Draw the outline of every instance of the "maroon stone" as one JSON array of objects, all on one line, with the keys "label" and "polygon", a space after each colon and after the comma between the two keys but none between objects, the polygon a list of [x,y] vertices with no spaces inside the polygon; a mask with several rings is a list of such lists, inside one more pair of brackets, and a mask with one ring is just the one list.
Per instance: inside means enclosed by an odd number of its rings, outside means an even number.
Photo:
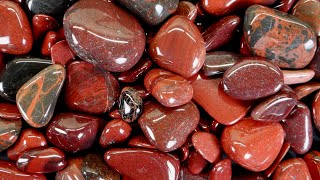
[{"label": "maroon stone", "polygon": [[0,52],[0,71],[2,71],[5,67],[4,59],[4,55]]},{"label": "maroon stone", "polygon": [[307,165],[312,178],[312,179],[317,180],[315,179],[320,179],[320,155],[319,151],[312,151],[304,155],[303,159]]},{"label": "maroon stone", "polygon": [[47,128],[46,132],[46,136],[51,143],[65,151],[74,153],[76,152],[85,150],[91,147],[94,141],[98,131],[99,122],[99,118],[94,117],[86,115],[70,113],[62,113],[54,116]]},{"label": "maroon stone", "polygon": [[57,180],[85,180],[81,172],[81,166],[83,161],[83,157],[73,157],[75,158],[70,158],[68,159],[68,163],[66,167],[66,168],[57,172],[55,178]]},{"label": "maroon stone", "polygon": [[178,154],[180,161],[181,162],[185,161],[189,157],[190,153],[188,145],[184,144],[186,145],[184,145],[178,149]]},{"label": "maroon stone", "polygon": [[150,179],[164,180],[169,179],[177,179],[179,174],[180,168],[180,164],[178,160],[171,155],[154,150],[143,149],[129,148],[124,149],[112,149],[107,151],[104,155],[104,159],[112,168],[116,170],[121,174],[133,180]]},{"label": "maroon stone", "polygon": [[221,151],[220,144],[218,138],[214,135],[210,133],[204,132],[195,132],[192,136],[192,143],[194,147],[202,156],[205,159],[211,163],[213,163],[217,161],[220,157],[222,152]]},{"label": "maroon stone", "polygon": [[58,33],[53,31],[49,31],[45,36],[42,44],[41,52],[43,56],[51,56],[51,47],[57,43],[60,39],[58,36]]},{"label": "maroon stone", "polygon": [[312,107],[313,120],[316,128],[317,128],[318,131],[320,131],[320,91],[318,91],[314,98],[313,102]]},{"label": "maroon stone", "polygon": [[134,67],[127,71],[120,73],[119,77],[118,75],[118,80],[121,82],[134,82],[140,78],[141,76],[145,75],[146,72],[149,71],[153,64],[152,62],[153,61],[148,58],[142,58]]},{"label": "maroon stone", "polygon": [[195,5],[188,1],[180,1],[178,5],[178,7],[175,13],[177,15],[181,15],[186,16],[189,20],[194,21],[195,21],[195,20],[197,16],[197,7]]},{"label": "maroon stone", "polygon": [[37,39],[44,37],[47,32],[52,31],[58,30],[59,24],[53,17],[43,14],[37,14],[33,16],[32,21],[33,36],[35,40],[39,40]]},{"label": "maroon stone", "polygon": [[165,107],[158,103],[154,102],[147,102],[144,107],[144,111],[138,122],[142,130],[148,139],[150,143],[160,150],[166,152],[172,151],[180,147],[184,144],[187,139],[188,135],[196,128],[200,118],[199,111],[195,104],[191,102],[182,106],[177,107],[173,108],[169,108]]},{"label": "maroon stone", "polygon": [[109,111],[115,103],[119,95],[119,85],[115,77],[110,73],[104,71],[94,65],[87,62],[82,62],[76,61],[68,65],[67,70],[67,75],[65,93],[65,102],[69,109],[83,112],[99,114]]},{"label": "maroon stone", "polygon": [[21,130],[22,124],[21,119],[6,119],[0,118],[0,152],[1,152],[13,145],[18,138],[19,134]]},{"label": "maroon stone", "polygon": [[309,82],[298,86],[294,88],[294,90],[298,98],[298,100],[299,100],[320,89],[320,83],[318,82]]},{"label": "maroon stone", "polygon": [[282,73],[280,69],[274,65],[266,61],[258,60],[246,60],[244,59],[236,64],[232,67],[227,70],[224,74],[222,83],[225,92],[229,95],[237,99],[246,100],[252,100],[261,98],[269,96],[279,91],[282,87],[284,82]]},{"label": "maroon stone", "polygon": [[289,12],[292,7],[297,0],[280,0],[278,1],[277,2],[275,8],[279,10],[280,11],[285,12]]},{"label": "maroon stone", "polygon": [[310,68],[314,70],[315,72],[315,77],[316,79],[320,79],[320,36],[318,39],[318,47],[316,52],[312,60],[308,66]]},{"label": "maroon stone", "polygon": [[179,176],[179,180],[208,180],[208,173],[193,174],[189,169],[189,168],[183,166],[183,168],[182,166],[180,172]]},{"label": "maroon stone", "polygon": [[18,169],[14,163],[9,161],[1,160],[0,161],[0,176],[2,179],[11,180],[46,180],[47,178],[42,174],[30,174],[22,171]]},{"label": "maroon stone", "polygon": [[250,50],[249,46],[245,39],[244,35],[242,35],[240,45],[240,54],[246,57],[252,56],[252,54]]},{"label": "maroon stone", "polygon": [[10,119],[17,119],[22,118],[22,116],[17,107],[15,104],[4,103],[0,103],[0,116],[1,118]]},{"label": "maroon stone", "polygon": [[143,99],[149,98],[148,97],[152,94],[150,92],[145,89],[144,85],[138,84],[136,85],[134,85],[133,88],[137,90],[135,91],[139,91],[138,92],[142,98]]},{"label": "maroon stone", "polygon": [[118,109],[114,109],[116,110],[111,111],[108,113],[109,117],[111,117],[113,119],[121,119],[121,116]]},{"label": "maroon stone", "polygon": [[128,146],[133,147],[143,148],[152,149],[156,149],[155,146],[151,145],[147,138],[143,135],[139,135],[132,137],[128,142]]},{"label": "maroon stone", "polygon": [[301,158],[292,158],[287,160],[286,160],[281,163],[280,164],[276,170],[273,176],[273,180],[295,179],[307,180],[312,180],[310,173],[306,164]]},{"label": "maroon stone", "polygon": [[224,180],[231,179],[232,175],[232,173],[231,160],[227,158],[214,165],[214,166],[210,172],[209,179],[210,180]]},{"label": "maroon stone", "polygon": [[21,170],[25,172],[34,173],[49,173],[58,171],[63,169],[66,165],[67,164],[64,153],[60,150],[57,148],[51,147],[49,148],[43,148],[26,151],[20,156],[16,163],[16,166]]},{"label": "maroon stone", "polygon": [[315,71],[311,69],[303,69],[301,70],[282,70],[282,71],[284,78],[284,83],[288,85],[299,84],[309,82],[315,75]]},{"label": "maroon stone", "polygon": [[51,47],[51,59],[54,64],[59,64],[64,66],[66,65],[75,59],[75,55],[70,48],[66,40],[62,40]]},{"label": "maroon stone", "polygon": [[196,151],[192,151],[190,154],[188,161],[188,167],[190,171],[194,174],[198,174],[202,172],[207,165],[209,163]]}]

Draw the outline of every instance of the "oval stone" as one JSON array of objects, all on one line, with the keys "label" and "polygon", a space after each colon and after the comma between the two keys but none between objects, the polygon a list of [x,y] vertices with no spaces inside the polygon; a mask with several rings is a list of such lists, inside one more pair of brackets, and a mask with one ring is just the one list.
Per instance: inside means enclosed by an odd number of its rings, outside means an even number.
[{"label": "oval stone", "polygon": [[5,150],[14,144],[16,140],[17,140],[22,127],[22,123],[20,119],[6,119],[0,118],[0,152],[4,151]]},{"label": "oval stone", "polygon": [[218,138],[214,135],[210,133],[204,132],[195,132],[192,136],[192,143],[194,147],[203,157],[205,159],[211,163],[213,163],[217,161],[220,157],[222,152],[221,153],[220,144]]},{"label": "oval stone", "polygon": [[320,152],[318,151],[312,151],[304,155],[303,159],[307,165],[312,178],[313,179],[320,179]]},{"label": "oval stone", "polygon": [[152,145],[151,145],[147,138],[143,135],[139,135],[132,137],[128,142],[128,146],[133,147],[142,148],[153,149],[157,149]]},{"label": "oval stone", "polygon": [[212,180],[230,180],[232,176],[232,170],[231,163],[232,163],[230,159],[227,158],[214,165],[214,166],[210,172],[209,179]]},{"label": "oval stone", "polygon": [[274,65],[266,61],[260,60],[248,60],[244,59],[227,70],[224,74],[222,83],[225,92],[229,95],[237,99],[246,100],[253,100],[269,96],[279,91],[282,87],[284,82],[282,73],[280,69]]},{"label": "oval stone", "polygon": [[132,68],[127,71],[120,73],[118,77],[117,77],[120,82],[125,82],[127,83],[134,82],[139,79],[139,78],[143,76],[152,68],[153,62],[151,59],[147,58],[141,58],[138,63]]},{"label": "oval stone", "polygon": [[310,27],[310,26],[293,16],[273,9],[258,5],[254,5],[247,9],[244,21],[244,32],[245,38],[254,55],[258,56],[265,57],[278,66],[282,68],[289,68],[296,69],[303,68],[309,64],[315,53],[317,46],[317,41],[315,33]]},{"label": "oval stone", "polygon": [[47,178],[42,174],[30,174],[22,171],[18,169],[14,163],[9,161],[1,160],[0,161],[0,177],[4,178],[8,180],[46,180]]},{"label": "oval stone", "polygon": [[138,61],[141,57],[145,47],[146,39],[144,31],[136,18],[128,13],[124,10],[113,3],[101,0],[84,0],[78,2],[67,10],[64,16],[64,27],[66,39],[71,47],[81,59],[91,62],[108,71],[121,72],[131,69]]},{"label": "oval stone", "polygon": [[50,16],[43,14],[36,14],[38,15],[34,15],[32,19],[32,26],[34,39],[37,40],[44,37],[44,36],[47,32],[52,31],[58,30],[59,24],[57,21],[57,20]]},{"label": "oval stone", "polygon": [[310,173],[306,164],[301,158],[292,158],[287,160],[286,160],[281,163],[280,164],[276,170],[273,176],[273,180],[293,179],[310,180],[312,180]]},{"label": "oval stone", "polygon": [[122,119],[127,122],[132,122],[136,120],[141,114],[142,113],[143,101],[138,91],[131,87],[126,87],[122,89],[119,99],[118,103],[119,105],[119,110],[118,110],[120,114]]}]

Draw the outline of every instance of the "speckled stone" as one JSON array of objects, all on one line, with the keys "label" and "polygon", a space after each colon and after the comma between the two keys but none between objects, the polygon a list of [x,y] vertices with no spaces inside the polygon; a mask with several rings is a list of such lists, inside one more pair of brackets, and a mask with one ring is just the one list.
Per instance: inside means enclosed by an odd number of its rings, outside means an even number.
[{"label": "speckled stone", "polygon": [[132,122],[136,120],[141,115],[143,106],[143,101],[141,97],[139,92],[135,89],[131,87],[126,87],[124,88],[123,88],[120,95],[118,105],[119,103],[119,110],[118,110],[120,114],[122,119],[127,122]]}]

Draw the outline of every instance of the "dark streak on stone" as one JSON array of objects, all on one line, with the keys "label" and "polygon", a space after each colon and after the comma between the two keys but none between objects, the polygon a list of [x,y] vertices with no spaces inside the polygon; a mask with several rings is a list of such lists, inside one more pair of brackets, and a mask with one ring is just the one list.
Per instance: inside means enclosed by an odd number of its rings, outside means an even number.
[{"label": "dark streak on stone", "polygon": [[266,57],[271,60],[275,59],[275,54],[268,48],[266,48]]},{"label": "dark streak on stone", "polygon": [[297,48],[301,45],[302,41],[300,36],[298,34],[296,37],[289,46],[285,49],[286,53],[288,53],[289,51],[293,51],[292,50]]}]

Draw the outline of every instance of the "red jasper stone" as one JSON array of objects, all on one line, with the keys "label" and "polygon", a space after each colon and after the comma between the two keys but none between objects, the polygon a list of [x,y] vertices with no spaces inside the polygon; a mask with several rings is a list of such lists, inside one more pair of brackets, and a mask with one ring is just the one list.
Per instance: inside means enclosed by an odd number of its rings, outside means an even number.
[{"label": "red jasper stone", "polygon": [[313,120],[316,127],[319,132],[320,130],[320,91],[318,91],[314,98],[313,102],[312,107]]},{"label": "red jasper stone", "polygon": [[315,75],[315,71],[311,69],[304,69],[300,70],[282,70],[282,71],[284,78],[284,83],[288,85],[299,84],[305,83],[310,81]]},{"label": "red jasper stone", "polygon": [[141,180],[141,178],[148,179],[166,180],[167,179],[177,179],[179,174],[180,168],[180,164],[178,160],[171,155],[154,150],[143,149],[131,148],[126,148],[120,149],[111,149],[107,151],[104,155],[104,159],[112,168],[116,170],[121,174],[133,180]]},{"label": "red jasper stone", "polygon": [[45,35],[42,45],[41,52],[43,56],[51,56],[51,47],[57,43],[60,39],[57,32],[51,31],[50,31]]},{"label": "red jasper stone", "polygon": [[207,165],[209,163],[196,151],[192,151],[190,154],[188,161],[188,167],[190,171],[194,174],[198,174],[202,172]]},{"label": "red jasper stone", "polygon": [[9,161],[1,160],[0,161],[0,177],[7,180],[44,180],[48,179],[42,174],[30,174],[22,171],[18,169],[14,163]]},{"label": "red jasper stone", "polygon": [[204,172],[204,173],[197,174],[193,174],[189,169],[189,168],[182,166],[179,174],[179,180],[208,180],[208,173]]},{"label": "red jasper stone", "polygon": [[319,151],[312,151],[304,155],[303,159],[307,165],[312,178],[313,179],[320,179],[320,155]]},{"label": "red jasper stone", "polygon": [[293,179],[310,180],[312,180],[310,173],[306,164],[301,158],[292,158],[287,160],[286,160],[281,163],[280,164],[276,170],[273,176],[273,180]]},{"label": "red jasper stone", "polygon": [[210,172],[209,179],[210,180],[224,180],[231,179],[232,175],[231,159],[225,159],[214,165],[214,166]]},{"label": "red jasper stone", "polygon": [[132,137],[128,142],[128,146],[133,147],[142,148],[153,149],[157,149],[152,145],[151,145],[147,138],[143,135],[139,135]]},{"label": "red jasper stone", "polygon": [[235,162],[249,170],[257,172],[262,171],[266,169],[273,163],[280,151],[284,141],[285,132],[279,123],[262,122],[256,121],[250,118],[246,118],[233,125],[226,127],[223,132],[221,138],[221,143],[224,150],[227,155]]},{"label": "red jasper stone", "polygon": [[86,150],[92,146],[96,137],[98,130],[99,123],[100,119],[98,118],[86,115],[70,113],[62,113],[54,116],[50,122],[47,128],[46,132],[46,136],[51,143],[65,151],[74,153],[80,151]]},{"label": "red jasper stone", "polygon": [[144,106],[144,111],[138,121],[139,125],[146,136],[150,143],[160,150],[166,152],[172,151],[182,146],[186,141],[189,134],[196,128],[200,118],[199,110],[194,103],[190,102],[187,104],[178,107],[172,108],[165,107],[158,103],[154,102],[147,102]]},{"label": "red jasper stone", "polygon": [[8,149],[7,154],[8,158],[13,161],[16,161],[23,152],[38,148],[47,146],[47,141],[44,135],[40,132],[35,129],[24,129],[19,136],[19,138],[16,142],[12,147]]},{"label": "red jasper stone", "polygon": [[0,71],[2,71],[5,67],[4,59],[4,55],[0,52]]},{"label": "red jasper stone", "polygon": [[180,76],[165,70],[161,69],[151,69],[147,74],[144,79],[144,84],[148,92],[149,91],[163,106],[170,107],[174,107],[182,105],[188,103],[192,98],[193,93],[193,89],[189,82],[187,80]]},{"label": "red jasper stone", "polygon": [[214,135],[210,133],[204,132],[195,132],[192,136],[192,143],[194,147],[201,156],[205,159],[211,163],[213,163],[217,161],[220,157],[222,152],[221,153],[220,144],[218,138]]},{"label": "red jasper stone", "polygon": [[22,118],[22,116],[17,107],[15,104],[4,103],[0,103],[0,116],[1,118],[10,119],[17,119]]},{"label": "red jasper stone", "polygon": [[279,10],[280,11],[285,12],[289,12],[294,4],[297,0],[280,0],[278,1],[277,2],[275,8]]},{"label": "red jasper stone", "polygon": [[239,25],[240,23],[240,18],[237,16],[233,15],[231,16],[227,16],[223,18],[217,22],[211,25],[206,31],[202,33],[203,38],[205,42],[206,51],[208,52],[209,51],[214,50],[228,43],[233,39],[235,31]]},{"label": "red jasper stone", "polygon": [[188,18],[184,16],[176,15],[168,20],[160,29],[150,45],[149,53],[152,58],[156,63],[158,65],[163,68],[178,74],[186,78],[190,77],[197,73],[201,68],[205,60],[205,48],[203,39],[199,31],[195,25]]},{"label": "red jasper stone", "polygon": [[67,75],[65,93],[65,102],[68,107],[73,110],[89,113],[99,114],[104,113],[110,110],[115,103],[118,98],[119,94],[119,86],[118,82],[114,76],[110,73],[106,72],[90,63],[85,62],[76,61],[68,65],[67,70]]},{"label": "red jasper stone", "polygon": [[63,169],[66,165],[67,164],[64,153],[60,150],[57,148],[52,147],[48,148],[43,148],[26,151],[19,157],[16,163],[16,165],[20,170],[31,173],[49,173],[58,171]]},{"label": "red jasper stone", "polygon": [[142,58],[134,67],[127,71],[120,73],[119,77],[118,75],[118,80],[121,82],[134,82],[140,78],[141,76],[145,75],[146,72],[149,71],[153,64],[152,60],[151,60],[148,58]]},{"label": "red jasper stone", "polygon": [[39,40],[38,39],[43,37],[47,32],[52,31],[58,30],[59,24],[53,17],[43,14],[37,14],[33,16],[32,21],[33,36],[35,40]]},{"label": "red jasper stone", "polygon": [[108,113],[109,117],[111,117],[113,119],[121,119],[121,116],[118,109],[114,109],[116,110],[111,111]]},{"label": "red jasper stone", "polygon": [[252,54],[250,50],[249,46],[245,39],[244,34],[241,38],[240,47],[240,54],[246,57],[252,56]]},{"label": "red jasper stone", "polygon": [[316,79],[320,79],[320,36],[318,39],[318,47],[316,52],[315,55],[312,60],[309,64],[308,67],[313,70],[315,71],[315,77]]},{"label": "red jasper stone", "polygon": [[64,169],[57,172],[55,178],[55,179],[60,180],[85,180],[81,172],[81,166],[83,161],[83,157],[76,157],[72,158],[69,158],[68,161],[68,165]]},{"label": "red jasper stone", "polygon": [[318,82],[309,82],[298,86],[294,88],[295,94],[297,95],[298,99],[299,100],[320,89],[320,83]]},{"label": "red jasper stone", "polygon": [[1,152],[13,145],[18,138],[20,131],[21,131],[22,123],[20,119],[6,119],[0,118],[0,152]]},{"label": "red jasper stone", "polygon": [[178,5],[178,7],[176,11],[175,12],[176,15],[181,15],[185,16],[192,21],[196,21],[195,20],[197,16],[197,7],[195,5],[188,1],[180,1]]},{"label": "red jasper stone", "polygon": [[224,92],[222,87],[220,83],[221,83],[222,78],[212,79],[207,79],[200,75],[198,75],[196,80],[191,83],[194,91],[193,95],[193,99],[213,118],[220,123],[226,125],[230,125],[235,123],[246,115],[250,107],[250,103],[235,99],[231,97]]},{"label": "red jasper stone", "polygon": [[70,48],[66,40],[63,40],[55,44],[51,47],[51,58],[53,63],[55,64],[59,64],[64,66],[66,65],[75,59],[75,55],[73,51]]},{"label": "red jasper stone", "polygon": [[0,36],[1,40],[0,47],[0,52],[16,55],[26,54],[32,49],[33,41],[32,33],[30,25],[27,17],[25,13],[21,7],[17,4],[13,2],[9,1],[0,1],[0,22],[1,26],[0,27]]},{"label": "red jasper stone", "polygon": [[250,60],[244,59],[227,70],[224,74],[222,83],[225,92],[229,95],[237,99],[246,100],[252,100],[261,98],[269,96],[279,91],[282,87],[284,82],[282,73],[280,69],[276,66],[266,61],[260,60]]},{"label": "red jasper stone", "polygon": [[108,147],[113,144],[120,143],[124,142],[130,135],[132,130],[131,126],[126,122],[120,119],[114,119],[107,123],[100,137],[99,142],[100,145],[105,148]]},{"label": "red jasper stone", "polygon": [[185,161],[189,157],[190,153],[188,145],[184,145],[178,149],[178,154],[180,161],[181,162]]}]

